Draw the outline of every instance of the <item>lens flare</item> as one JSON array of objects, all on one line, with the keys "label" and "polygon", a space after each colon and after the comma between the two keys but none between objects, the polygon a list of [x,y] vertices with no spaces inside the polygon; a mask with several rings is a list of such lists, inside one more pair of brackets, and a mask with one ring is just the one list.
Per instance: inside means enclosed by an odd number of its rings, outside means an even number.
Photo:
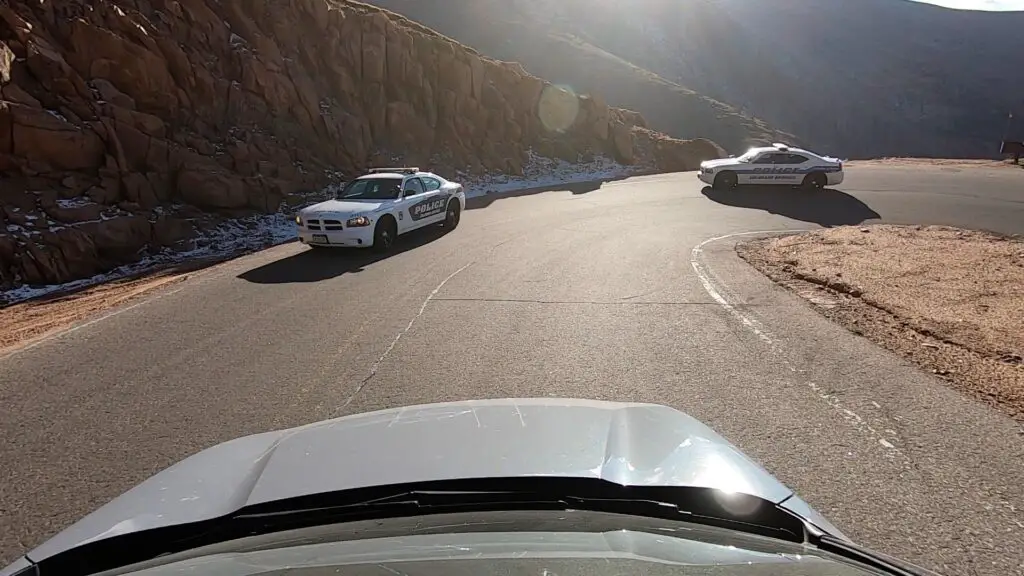
[{"label": "lens flare", "polygon": [[549,131],[563,133],[572,127],[579,113],[579,98],[569,86],[563,86],[550,85],[545,87],[541,94],[538,106],[538,115],[543,126]]}]

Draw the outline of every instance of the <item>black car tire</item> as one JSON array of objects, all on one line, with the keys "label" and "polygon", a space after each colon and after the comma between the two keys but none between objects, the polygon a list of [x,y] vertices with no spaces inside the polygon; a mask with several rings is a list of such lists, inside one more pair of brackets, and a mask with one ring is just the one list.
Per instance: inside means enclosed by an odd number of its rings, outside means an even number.
[{"label": "black car tire", "polygon": [[375,252],[382,253],[386,253],[391,251],[397,238],[397,225],[393,219],[389,217],[382,219],[378,222],[374,231],[374,240],[372,248]]},{"label": "black car tire", "polygon": [[461,206],[458,199],[451,199],[447,205],[445,218],[440,225],[446,230],[454,230],[459,224],[461,217]]},{"label": "black car tire", "polygon": [[815,191],[822,190],[827,186],[827,178],[824,173],[816,172],[805,176],[802,183],[802,188]]},{"label": "black car tire", "polygon": [[713,188],[720,189],[735,189],[738,185],[738,180],[737,176],[734,172],[726,171],[718,174],[714,179]]}]

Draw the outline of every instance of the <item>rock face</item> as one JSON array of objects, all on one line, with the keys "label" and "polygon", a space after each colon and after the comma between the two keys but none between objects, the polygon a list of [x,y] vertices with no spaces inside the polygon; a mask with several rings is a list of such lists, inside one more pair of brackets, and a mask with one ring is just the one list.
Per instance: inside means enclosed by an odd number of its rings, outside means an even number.
[{"label": "rock face", "polygon": [[[356,2],[329,0],[58,0],[47,2],[12,0],[0,6],[0,290],[20,284],[52,284],[89,276],[136,259],[148,248],[183,245],[193,233],[192,217],[203,210],[229,217],[255,212],[274,212],[300,192],[326,185],[329,173],[352,173],[395,156],[440,172],[466,168],[472,173],[521,171],[529,150],[575,162],[583,154],[604,153],[630,164],[642,156],[669,170],[719,155],[718,148],[664,138],[636,137],[646,124],[638,114],[608,107],[600,98],[570,94],[526,73],[519,64],[491,60],[400,16]],[[636,148],[645,142],[655,147],[642,153]]]}]

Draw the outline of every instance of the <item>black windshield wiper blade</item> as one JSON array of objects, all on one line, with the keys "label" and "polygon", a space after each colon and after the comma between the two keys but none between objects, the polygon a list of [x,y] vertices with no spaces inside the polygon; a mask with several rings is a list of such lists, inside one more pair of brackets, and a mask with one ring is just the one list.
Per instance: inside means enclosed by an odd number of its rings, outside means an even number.
[{"label": "black windshield wiper blade", "polygon": [[40,574],[86,574],[103,571],[165,555],[240,538],[338,523],[460,512],[539,511],[581,510],[682,521],[712,526],[799,543],[806,542],[806,525],[802,519],[772,502],[747,494],[730,494],[710,488],[661,486],[622,486],[598,478],[515,477],[447,480],[363,488],[309,495],[251,505],[225,516],[187,524],[157,528],[96,540],[56,555],[39,563]]},{"label": "black windshield wiper blade", "polygon": [[563,508],[568,504],[564,500],[544,497],[531,493],[503,491],[482,491],[408,490],[360,501],[337,503],[322,503],[317,505],[299,504],[289,504],[260,507],[244,510],[233,516],[233,521],[255,520],[259,519],[278,521],[290,518],[301,518],[304,523],[319,515],[328,520],[348,520],[354,516],[372,515],[378,517],[401,515],[406,512],[425,514],[432,513],[500,508],[535,509],[529,506],[540,505],[540,509]]},{"label": "black windshield wiper blade", "polygon": [[875,568],[896,576],[939,576],[938,574],[904,561],[869,550],[851,542],[827,534],[815,539],[811,542],[819,549]]},{"label": "black windshield wiper blade", "polygon": [[[303,498],[253,507],[235,516],[237,520],[295,523],[326,523],[419,514],[431,514],[470,511],[533,510],[580,510],[615,513],[705,524],[800,543],[806,542],[807,528],[802,519],[770,502],[754,496],[699,487],[634,487],[617,485],[600,479],[489,479],[470,482],[454,481],[407,490],[368,493],[362,498],[343,498],[332,501],[331,497]],[[486,489],[471,489],[474,484],[483,485]]]}]

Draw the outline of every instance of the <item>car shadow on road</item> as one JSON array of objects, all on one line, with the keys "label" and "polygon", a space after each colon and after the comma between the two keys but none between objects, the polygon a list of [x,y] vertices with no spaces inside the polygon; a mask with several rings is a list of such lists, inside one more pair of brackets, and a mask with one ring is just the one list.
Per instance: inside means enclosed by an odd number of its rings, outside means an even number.
[{"label": "car shadow on road", "polygon": [[434,225],[399,236],[390,254],[379,254],[368,249],[348,248],[316,249],[305,247],[298,253],[239,274],[238,278],[257,284],[309,283],[332,279],[346,274],[362,272],[366,267],[385,259],[422,246],[431,242],[446,234],[446,229]]},{"label": "car shadow on road", "polygon": [[573,196],[586,194],[600,189],[604,183],[624,179],[630,176],[624,176],[584,182],[554,184],[549,186],[531,188],[506,192],[492,192],[484,195],[467,198],[466,209],[470,210],[486,208],[498,200],[534,195],[549,192],[560,192],[569,191]]},{"label": "car shadow on road", "polygon": [[717,189],[707,186],[702,189],[702,194],[713,201],[725,205],[762,210],[797,220],[815,223],[824,227],[829,227],[859,224],[867,220],[882,218],[879,214],[862,201],[851,195],[836,189],[828,188],[818,191],[810,191],[788,186],[742,186],[729,190]]}]

